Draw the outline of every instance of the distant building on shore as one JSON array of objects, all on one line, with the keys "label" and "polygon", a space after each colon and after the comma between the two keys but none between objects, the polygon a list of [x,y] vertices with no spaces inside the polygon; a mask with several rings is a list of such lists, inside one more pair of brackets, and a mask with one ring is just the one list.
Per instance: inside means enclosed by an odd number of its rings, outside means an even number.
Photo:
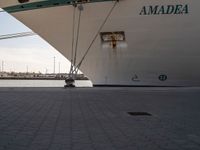
[{"label": "distant building on shore", "polygon": [[[69,74],[65,73],[56,73],[58,74],[50,73],[44,74],[40,73],[30,72],[0,72],[0,79],[47,79],[47,80],[49,79],[64,80],[69,77]],[[77,74],[76,79],[79,80],[88,80],[88,78],[83,75],[85,74]]]}]

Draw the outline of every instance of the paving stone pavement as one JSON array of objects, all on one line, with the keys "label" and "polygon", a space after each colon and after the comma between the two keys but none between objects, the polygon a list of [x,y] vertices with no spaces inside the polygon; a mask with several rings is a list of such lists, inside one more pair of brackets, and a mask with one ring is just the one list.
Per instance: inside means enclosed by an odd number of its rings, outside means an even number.
[{"label": "paving stone pavement", "polygon": [[[100,88],[76,88],[72,89],[54,88],[0,88],[0,150],[200,150],[200,88],[132,88],[109,88],[104,87]],[[130,116],[126,112],[148,112],[153,116]]]}]

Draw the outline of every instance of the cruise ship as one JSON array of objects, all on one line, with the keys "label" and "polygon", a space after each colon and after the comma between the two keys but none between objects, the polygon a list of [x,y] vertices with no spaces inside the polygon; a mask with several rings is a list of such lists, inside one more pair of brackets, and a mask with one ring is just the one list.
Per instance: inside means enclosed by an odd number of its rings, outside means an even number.
[{"label": "cruise ship", "polygon": [[71,73],[76,73],[79,68],[95,85],[128,86],[200,86],[200,20],[198,19],[200,14],[200,0],[0,0],[0,7],[5,11],[9,13],[20,21],[45,40],[72,62]]}]

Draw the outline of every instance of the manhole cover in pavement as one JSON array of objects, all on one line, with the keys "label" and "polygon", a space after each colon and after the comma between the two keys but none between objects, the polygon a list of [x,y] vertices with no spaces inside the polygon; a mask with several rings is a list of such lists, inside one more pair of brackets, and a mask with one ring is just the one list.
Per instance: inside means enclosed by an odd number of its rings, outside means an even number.
[{"label": "manhole cover in pavement", "polygon": [[151,116],[153,115],[147,112],[127,112],[129,115],[134,116]]}]

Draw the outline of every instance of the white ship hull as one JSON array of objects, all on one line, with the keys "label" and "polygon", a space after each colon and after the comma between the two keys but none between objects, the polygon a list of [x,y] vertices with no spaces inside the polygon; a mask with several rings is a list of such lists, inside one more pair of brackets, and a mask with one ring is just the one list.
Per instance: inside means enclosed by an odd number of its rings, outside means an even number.
[{"label": "white ship hull", "polygon": [[[117,43],[117,47],[115,49],[108,43],[107,47],[102,41],[99,34],[80,68],[82,72],[90,78],[94,85],[110,85],[151,86],[200,86],[200,22],[199,18],[200,10],[200,0],[194,0],[121,0],[117,4],[101,32],[114,32],[123,31],[125,34],[125,41]],[[70,60],[71,59],[72,39],[73,13],[73,6],[66,5],[66,6],[53,7],[23,11],[13,12],[12,15],[22,22],[43,38]],[[89,3],[83,5],[84,9],[81,16],[80,33],[78,47],[77,62],[80,62],[83,56],[105,18],[108,14],[115,2],[99,2],[97,3]],[[5,7],[16,4],[17,0],[8,1],[6,0],[0,0],[0,7]],[[170,14],[166,14],[169,5],[174,7],[182,5],[182,8]],[[156,8],[157,5],[160,12],[155,12],[149,13],[149,8]],[[160,10],[162,6],[164,10]],[[78,26],[76,22],[75,28]]]}]

